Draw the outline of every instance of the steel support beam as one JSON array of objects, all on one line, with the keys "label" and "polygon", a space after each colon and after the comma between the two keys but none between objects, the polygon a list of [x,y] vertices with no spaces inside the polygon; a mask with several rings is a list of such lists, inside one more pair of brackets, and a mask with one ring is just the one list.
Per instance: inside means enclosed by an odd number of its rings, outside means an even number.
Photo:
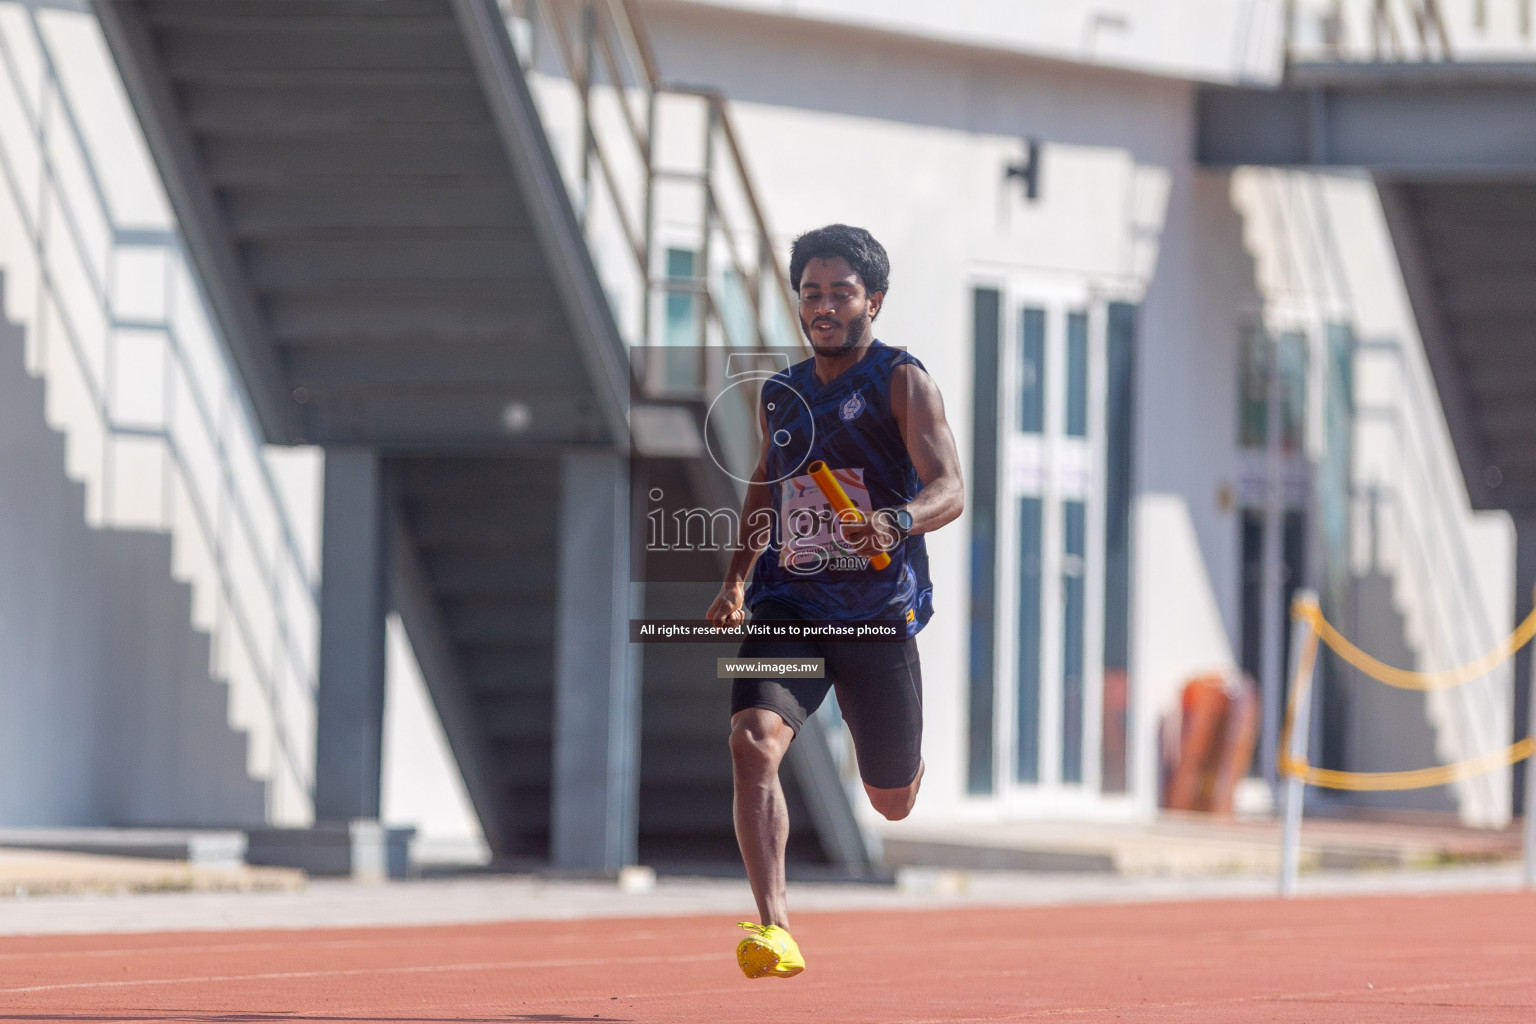
[{"label": "steel support beam", "polygon": [[627,640],[632,586],[629,579],[630,525],[628,513],[628,461],[609,451],[568,453],[561,461],[560,480],[561,523],[556,627],[551,862],[556,869],[610,874],[635,861],[638,835],[639,743],[638,656]]},{"label": "steel support beam", "polygon": [[386,550],[388,522],[381,461],[376,450],[333,448],[325,452],[319,682],[317,697],[315,819],[378,818],[380,811],[381,755],[385,685]]},{"label": "steel support beam", "polygon": [[1354,167],[1412,177],[1536,175],[1536,82],[1449,84],[1433,80],[1418,81],[1400,74],[1387,79],[1351,78],[1339,82],[1316,77],[1308,87],[1265,89],[1206,86],[1198,91],[1196,105],[1196,149],[1199,162],[1208,166],[1327,166]]}]

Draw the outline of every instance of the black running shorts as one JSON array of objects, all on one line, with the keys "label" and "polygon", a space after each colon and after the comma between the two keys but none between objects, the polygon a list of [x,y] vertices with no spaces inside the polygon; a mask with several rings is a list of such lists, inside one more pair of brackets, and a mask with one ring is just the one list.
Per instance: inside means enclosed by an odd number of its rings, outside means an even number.
[{"label": "black running shorts", "polygon": [[[757,707],[776,712],[797,734],[834,684],[839,708],[853,739],[861,777],[868,786],[883,789],[904,788],[915,779],[921,762],[922,686],[916,638],[890,642],[855,642],[818,639],[795,641],[745,640],[737,655],[742,658],[824,658],[825,679],[738,678],[733,682],[732,713]],[[803,619],[791,606],[766,601],[757,608],[754,617],[762,619]]]}]

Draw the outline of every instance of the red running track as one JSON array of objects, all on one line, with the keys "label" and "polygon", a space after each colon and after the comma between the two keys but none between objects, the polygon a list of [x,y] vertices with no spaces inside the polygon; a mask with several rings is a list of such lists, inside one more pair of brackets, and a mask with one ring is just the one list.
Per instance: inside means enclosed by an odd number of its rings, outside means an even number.
[{"label": "red running track", "polygon": [[925,1022],[1030,1020],[1232,1022],[1415,1021],[1521,1022],[1536,1020],[1536,894],[1497,894],[1006,909],[805,913],[793,922],[810,968],[796,979],[747,981],[736,970],[732,950],[741,932],[726,918],[660,918],[419,928],[0,938],[0,1021],[357,1022],[619,1021],[682,1024],[689,1022]]}]

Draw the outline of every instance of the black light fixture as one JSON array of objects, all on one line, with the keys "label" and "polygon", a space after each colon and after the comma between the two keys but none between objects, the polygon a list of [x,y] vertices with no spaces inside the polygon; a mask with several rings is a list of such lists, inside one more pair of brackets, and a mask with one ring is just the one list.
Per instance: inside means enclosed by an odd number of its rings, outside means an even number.
[{"label": "black light fixture", "polygon": [[1008,165],[1005,169],[1005,181],[1017,178],[1022,182],[1024,197],[1027,201],[1036,201],[1039,197],[1039,178],[1041,147],[1040,141],[1032,136],[1024,139],[1025,154],[1023,162]]}]

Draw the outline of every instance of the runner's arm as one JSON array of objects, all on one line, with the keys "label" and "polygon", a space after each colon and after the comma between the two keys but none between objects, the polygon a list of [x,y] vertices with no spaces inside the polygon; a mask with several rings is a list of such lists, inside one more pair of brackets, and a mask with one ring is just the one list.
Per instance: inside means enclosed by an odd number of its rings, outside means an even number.
[{"label": "runner's arm", "polygon": [[891,377],[891,409],[903,436],[909,457],[923,486],[915,498],[905,506],[913,518],[912,535],[933,532],[957,518],[964,509],[964,486],[956,444],[945,416],[942,398],[936,384],[926,372],[909,363],[898,367]]},{"label": "runner's arm", "polygon": [[737,548],[733,553],[720,592],[706,613],[707,621],[718,627],[738,625],[745,619],[742,610],[745,584],[757,559],[766,545],[769,536],[767,526],[771,515],[772,493],[767,482],[767,427],[764,413],[760,408],[758,412],[760,433],[763,439],[759,451],[759,457],[748,485],[738,526]]}]

